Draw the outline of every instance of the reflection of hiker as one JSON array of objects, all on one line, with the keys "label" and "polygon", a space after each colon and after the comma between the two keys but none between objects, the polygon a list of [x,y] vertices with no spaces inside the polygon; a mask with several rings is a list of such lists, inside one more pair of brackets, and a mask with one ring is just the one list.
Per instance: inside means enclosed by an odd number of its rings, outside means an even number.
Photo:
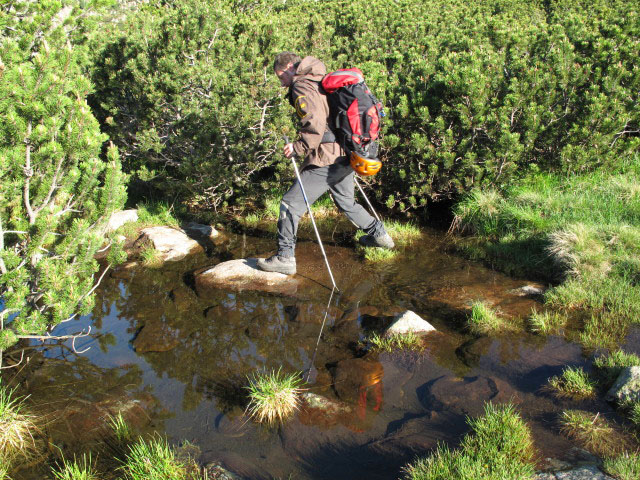
[{"label": "reflection of hiker", "polygon": [[[282,52],[275,57],[274,69],[283,87],[289,88],[289,101],[296,111],[300,124],[299,132],[300,140],[284,145],[284,155],[288,158],[295,154],[303,159],[300,177],[310,204],[314,203],[327,189],[331,192],[337,207],[358,227],[367,233],[358,240],[365,246],[393,248],[394,244],[381,222],[372,217],[354,198],[354,172],[346,156],[334,138],[329,139],[330,131],[328,126],[329,108],[325,94],[321,93],[319,84],[326,72],[324,64],[316,58],[308,56],[303,59],[291,52]],[[258,260],[258,267],[263,270],[288,274],[296,274],[295,247],[298,223],[306,208],[301,189],[297,181],[282,198],[278,223],[278,250],[275,256]],[[322,142],[326,132],[328,141]]]}]

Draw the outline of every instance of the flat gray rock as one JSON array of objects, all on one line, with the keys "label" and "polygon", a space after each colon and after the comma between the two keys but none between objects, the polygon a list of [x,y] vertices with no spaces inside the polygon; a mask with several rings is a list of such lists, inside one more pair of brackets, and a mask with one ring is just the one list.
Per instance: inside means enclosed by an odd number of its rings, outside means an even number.
[{"label": "flat gray rock", "polygon": [[621,403],[630,401],[635,402],[640,401],[640,366],[633,366],[623,369],[618,378],[606,395],[606,400]]},{"label": "flat gray rock", "polygon": [[258,269],[256,257],[223,262],[213,267],[196,274],[195,279],[196,289],[200,295],[205,288],[227,288],[235,290],[254,290],[289,295],[293,295],[297,292],[298,281],[295,277],[273,272],[266,272]]},{"label": "flat gray rock", "polygon": [[428,322],[412,311],[407,310],[403,313],[396,315],[393,322],[385,332],[384,336],[388,336],[396,334],[405,334],[410,332],[422,334],[436,331],[436,329]]},{"label": "flat gray rock", "polygon": [[585,466],[568,471],[559,472],[555,472],[556,479],[561,480],[614,480],[613,478],[605,474],[601,471],[595,466],[591,465],[592,466]]},{"label": "flat gray rock", "polygon": [[166,226],[157,226],[143,229],[140,236],[136,241],[137,244],[145,242],[150,242],[153,246],[161,255],[162,261],[178,261],[193,253],[203,251],[202,246],[195,240],[191,238],[182,230]]},{"label": "flat gray rock", "polygon": [[130,209],[128,210],[114,212],[111,216],[104,230],[104,234],[108,234],[116,230],[125,224],[130,222],[134,222],[138,220],[138,213],[136,209]]}]

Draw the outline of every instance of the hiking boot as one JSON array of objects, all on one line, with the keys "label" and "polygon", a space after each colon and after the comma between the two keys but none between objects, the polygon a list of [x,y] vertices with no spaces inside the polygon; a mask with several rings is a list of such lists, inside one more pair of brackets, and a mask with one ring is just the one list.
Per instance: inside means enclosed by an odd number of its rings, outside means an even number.
[{"label": "hiking boot", "polygon": [[377,247],[390,249],[394,248],[395,245],[393,240],[389,234],[385,232],[384,234],[377,236],[368,235],[364,235],[359,238],[359,243],[366,247]]},{"label": "hiking boot", "polygon": [[294,275],[296,272],[296,264],[295,257],[283,257],[278,255],[274,255],[265,259],[258,259],[257,264],[258,268],[263,271],[280,273],[288,275]]}]

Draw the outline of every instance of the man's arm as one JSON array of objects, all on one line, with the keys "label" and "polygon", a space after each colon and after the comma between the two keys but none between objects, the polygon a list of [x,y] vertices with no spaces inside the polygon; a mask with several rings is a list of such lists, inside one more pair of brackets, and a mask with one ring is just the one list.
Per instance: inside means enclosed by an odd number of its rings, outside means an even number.
[{"label": "man's arm", "polygon": [[306,82],[298,82],[292,86],[292,97],[294,101],[294,106],[300,122],[300,140],[293,142],[293,148],[296,154],[302,158],[304,158],[310,150],[317,149],[321,143],[327,124],[328,109],[326,101],[318,91],[317,87]]}]

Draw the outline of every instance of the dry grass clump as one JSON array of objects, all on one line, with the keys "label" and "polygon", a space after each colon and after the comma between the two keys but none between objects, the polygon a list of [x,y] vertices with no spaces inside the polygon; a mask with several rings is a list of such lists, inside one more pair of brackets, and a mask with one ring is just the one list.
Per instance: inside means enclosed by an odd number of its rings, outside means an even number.
[{"label": "dry grass clump", "polygon": [[35,455],[36,448],[34,436],[39,430],[34,421],[34,417],[25,413],[23,405],[24,398],[19,398],[14,396],[15,389],[10,390],[0,385],[0,459],[3,464],[10,464],[14,460],[21,457],[28,459]]},{"label": "dry grass clump", "polygon": [[593,453],[601,457],[614,457],[621,454],[625,451],[629,450],[632,443],[626,435],[617,430],[598,413],[594,415],[589,412],[577,410],[568,410],[563,412],[560,418],[561,432],[568,437],[575,440],[588,450]]},{"label": "dry grass clump", "polygon": [[550,378],[548,383],[547,388],[552,391],[559,397],[565,397],[578,399],[591,397],[595,396],[596,390],[596,382],[590,378],[588,374],[580,367],[567,367],[560,376],[555,376]]},{"label": "dry grass clump", "polygon": [[291,416],[298,408],[302,382],[298,373],[286,375],[279,370],[268,373],[256,374],[248,379],[250,383],[248,387],[250,401],[246,411],[257,422],[272,425],[282,422]]}]

